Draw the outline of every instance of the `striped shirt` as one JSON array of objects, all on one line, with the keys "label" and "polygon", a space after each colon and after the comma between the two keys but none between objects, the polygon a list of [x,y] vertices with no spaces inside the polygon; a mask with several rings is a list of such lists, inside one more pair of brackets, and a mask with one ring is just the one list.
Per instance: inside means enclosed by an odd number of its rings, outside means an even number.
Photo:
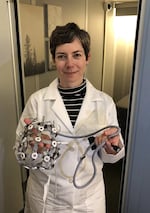
[{"label": "striped shirt", "polygon": [[72,124],[74,126],[80,110],[86,91],[86,82],[84,79],[83,82],[79,87],[71,88],[63,88],[59,86],[58,85],[58,89],[65,105],[67,111]]}]

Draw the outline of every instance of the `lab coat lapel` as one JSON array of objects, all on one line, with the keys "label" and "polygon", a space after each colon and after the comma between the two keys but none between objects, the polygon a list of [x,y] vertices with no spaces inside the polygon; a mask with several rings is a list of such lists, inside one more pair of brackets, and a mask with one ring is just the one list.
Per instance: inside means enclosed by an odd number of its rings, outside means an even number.
[{"label": "lab coat lapel", "polygon": [[[83,103],[79,114],[75,125],[75,134],[83,135],[83,133],[90,133],[87,131],[91,131],[92,128],[95,128],[93,124],[95,123],[99,116],[97,113],[97,103],[101,104],[100,103],[102,100],[99,94],[99,93],[87,79],[87,86],[86,88],[87,90]],[[94,129],[93,130],[94,132]]]},{"label": "lab coat lapel", "polygon": [[95,103],[97,99],[96,94],[95,89],[87,79],[87,84],[86,88],[87,90],[82,106],[75,125],[75,131],[77,135],[78,133],[78,132],[82,131],[83,127],[86,126],[87,126],[86,123],[89,119],[90,121],[90,116],[91,118],[93,117],[93,113],[95,109]]},{"label": "lab coat lapel", "polygon": [[95,105],[94,102],[87,97],[86,96],[84,100],[79,114],[75,125],[75,129],[76,133],[81,131],[79,130],[83,128],[80,127],[85,126],[85,124],[88,119],[92,114],[95,109]]},{"label": "lab coat lapel", "polygon": [[45,95],[45,100],[48,100],[53,103],[51,107],[51,109],[60,121],[62,122],[64,127],[71,133],[73,133],[74,130],[69,117],[64,104],[62,99],[57,88],[58,83],[58,79],[55,79],[49,86],[47,91]]},{"label": "lab coat lapel", "polygon": [[72,134],[77,134],[77,132],[80,132],[81,127],[84,126],[88,118],[89,121],[91,116],[91,118],[93,117],[92,114],[95,109],[96,106],[95,105],[97,100],[99,100],[99,95],[97,98],[96,93],[97,95],[96,90],[88,80],[87,81],[87,90],[82,106],[80,111],[74,128],[73,127],[72,125],[69,117],[62,99],[57,89],[57,80],[54,80],[48,89],[45,99],[48,99],[54,102],[53,103],[52,109],[54,113],[60,120],[68,131]]},{"label": "lab coat lapel", "polygon": [[62,99],[61,96],[58,96],[54,102],[52,109],[57,116],[63,123],[66,128],[67,128],[72,134],[74,130],[69,117],[64,104]]}]

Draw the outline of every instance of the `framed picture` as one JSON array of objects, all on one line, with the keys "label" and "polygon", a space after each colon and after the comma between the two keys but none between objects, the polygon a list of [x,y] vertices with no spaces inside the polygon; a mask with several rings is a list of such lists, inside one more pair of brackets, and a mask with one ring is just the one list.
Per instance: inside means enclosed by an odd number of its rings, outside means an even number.
[{"label": "framed picture", "polygon": [[45,5],[44,14],[45,12],[45,26],[48,26],[45,28],[45,32],[46,36],[45,38],[46,46],[45,44],[46,54],[47,70],[49,71],[54,70],[56,69],[54,64],[52,58],[50,51],[50,44],[49,39],[52,32],[55,28],[56,26],[61,25],[62,25],[62,8],[57,6],[51,5]]},{"label": "framed picture", "polygon": [[46,72],[46,71],[50,71],[55,70],[55,65],[54,65],[50,51],[49,45],[49,38],[52,32],[57,25],[61,25],[62,23],[62,8],[57,6],[47,4],[43,4],[39,6],[38,5],[34,5],[22,3],[20,4],[19,5],[20,12],[20,16],[21,42],[22,58],[23,64],[24,76],[30,76]]},{"label": "framed picture", "polygon": [[42,6],[38,6],[25,4],[20,4],[20,16],[21,40],[22,58],[23,62],[24,74],[25,76],[29,76],[39,74],[45,72],[45,55],[44,26],[44,14],[43,8]]}]

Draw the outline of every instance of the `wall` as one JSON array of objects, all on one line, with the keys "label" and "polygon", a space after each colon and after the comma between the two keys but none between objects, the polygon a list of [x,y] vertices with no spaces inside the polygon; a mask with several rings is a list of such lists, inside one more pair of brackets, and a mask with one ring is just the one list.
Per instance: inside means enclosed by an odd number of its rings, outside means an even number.
[{"label": "wall", "polygon": [[9,14],[9,9],[10,3],[4,0],[1,0],[0,7],[0,24],[1,28],[0,39],[0,97],[1,102],[0,107],[0,165],[0,213],[11,213],[9,212],[17,213],[23,207],[22,196],[21,182],[20,171],[19,167],[14,156],[13,148],[15,140],[15,131],[17,123],[17,100],[15,86],[17,82],[16,77],[13,72],[18,70],[14,70],[12,46],[11,36]]},{"label": "wall", "polygon": [[[8,1],[2,0],[0,10],[0,24],[1,28],[0,39],[0,47],[1,45],[0,54],[0,96],[1,100],[0,111],[0,119],[1,123],[0,128],[0,212],[3,213],[11,213],[9,212],[18,213],[23,207],[23,198],[21,185],[22,183],[20,169],[14,156],[13,147],[15,139],[15,132],[19,117],[22,110],[20,88],[19,76],[18,59],[14,16],[13,1]],[[103,18],[102,1],[95,0],[83,1],[78,0],[66,2],[65,0],[61,1],[57,0],[49,0],[50,4],[61,6],[63,11],[63,23],[74,21],[82,27],[88,30],[91,35],[92,43],[92,49],[91,47],[92,57],[88,69],[87,76],[97,88],[100,88],[101,79],[102,63],[103,29]],[[27,89],[26,94],[26,99],[34,91],[49,84],[56,76],[56,71],[53,71],[24,79],[25,86],[24,89]]]},{"label": "wall", "polygon": [[88,66],[87,77],[93,84],[96,88],[101,89],[102,85],[102,79],[103,59],[103,51],[104,31],[104,15],[103,4],[103,0],[89,0],[88,3],[88,32],[90,33],[91,37],[91,60]]},{"label": "wall", "polygon": [[[17,61],[17,51],[16,49],[17,45],[15,39],[15,26],[13,14],[13,3],[2,0],[0,10],[0,26],[1,24],[0,43],[1,48],[0,51],[0,96],[1,100],[0,111],[0,118],[1,122],[0,129],[0,190],[0,209],[1,213],[19,212],[23,206],[23,201],[21,185],[21,176],[19,167],[14,156],[12,147],[13,147],[15,139],[15,132],[19,116],[21,112],[20,87],[18,83],[19,79],[18,75],[19,73]],[[74,21],[82,27],[88,29],[92,39],[92,58],[89,66],[89,70],[87,74],[88,78],[98,87],[100,87],[100,77],[102,54],[103,17],[101,19],[101,23],[99,28],[99,19],[104,14],[101,14],[102,6],[99,1],[94,0],[94,5],[91,1],[68,1],[70,2],[55,0],[50,0],[46,2],[63,7],[62,8],[63,14],[63,23]],[[38,76],[29,77],[25,79],[25,87],[29,89],[26,95],[27,97],[38,88],[46,86],[56,77],[56,71],[52,71]],[[13,33],[13,38],[11,37],[11,33]],[[99,64],[95,67],[96,62]],[[85,4],[89,2],[88,5]],[[99,40],[99,35],[101,39]]]},{"label": "wall", "polygon": [[[130,82],[132,74],[133,68],[133,60],[134,48],[135,38],[136,26],[137,18],[134,10],[134,15],[128,16],[127,9],[131,9],[131,11],[137,7],[137,3],[133,9],[132,4],[128,2],[128,8],[122,3],[113,4],[111,9],[108,8],[106,3],[105,9],[106,7],[105,17],[105,37],[104,46],[105,44],[104,56],[103,79],[102,90],[109,94],[117,102],[123,99],[123,100],[128,96],[130,87]],[[125,13],[118,17],[118,7]],[[126,101],[126,103],[124,107],[128,106],[128,102]]]},{"label": "wall", "polygon": [[[61,0],[63,1],[57,0],[44,0],[42,3],[43,5],[43,2],[52,5],[58,6],[62,8],[62,24],[64,24],[68,22],[75,22],[82,28],[87,29],[91,36],[91,60],[88,66],[87,71],[87,77],[99,90],[101,87],[102,70],[103,52],[103,46],[104,16],[103,5],[102,0],[89,0],[79,1],[81,0],[73,1],[69,1]],[[24,78],[24,87],[25,99],[27,100],[30,94],[34,92],[34,91],[38,89],[46,86],[57,76],[57,72],[56,71],[52,71],[50,72],[46,72],[42,74],[34,76],[32,76]],[[41,5],[41,2],[42,1],[37,1],[37,5]],[[28,1],[21,0],[20,2],[23,3]]]}]

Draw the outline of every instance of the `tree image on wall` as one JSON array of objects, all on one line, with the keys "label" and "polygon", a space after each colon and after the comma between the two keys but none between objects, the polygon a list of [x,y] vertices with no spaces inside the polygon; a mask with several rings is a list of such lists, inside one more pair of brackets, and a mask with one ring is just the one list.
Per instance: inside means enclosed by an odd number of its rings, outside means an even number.
[{"label": "tree image on wall", "polygon": [[37,61],[36,49],[34,48],[32,48],[31,41],[31,40],[28,34],[26,34],[24,48],[24,72],[25,76],[29,76],[39,74],[45,72],[45,64],[44,60],[42,61]]}]

